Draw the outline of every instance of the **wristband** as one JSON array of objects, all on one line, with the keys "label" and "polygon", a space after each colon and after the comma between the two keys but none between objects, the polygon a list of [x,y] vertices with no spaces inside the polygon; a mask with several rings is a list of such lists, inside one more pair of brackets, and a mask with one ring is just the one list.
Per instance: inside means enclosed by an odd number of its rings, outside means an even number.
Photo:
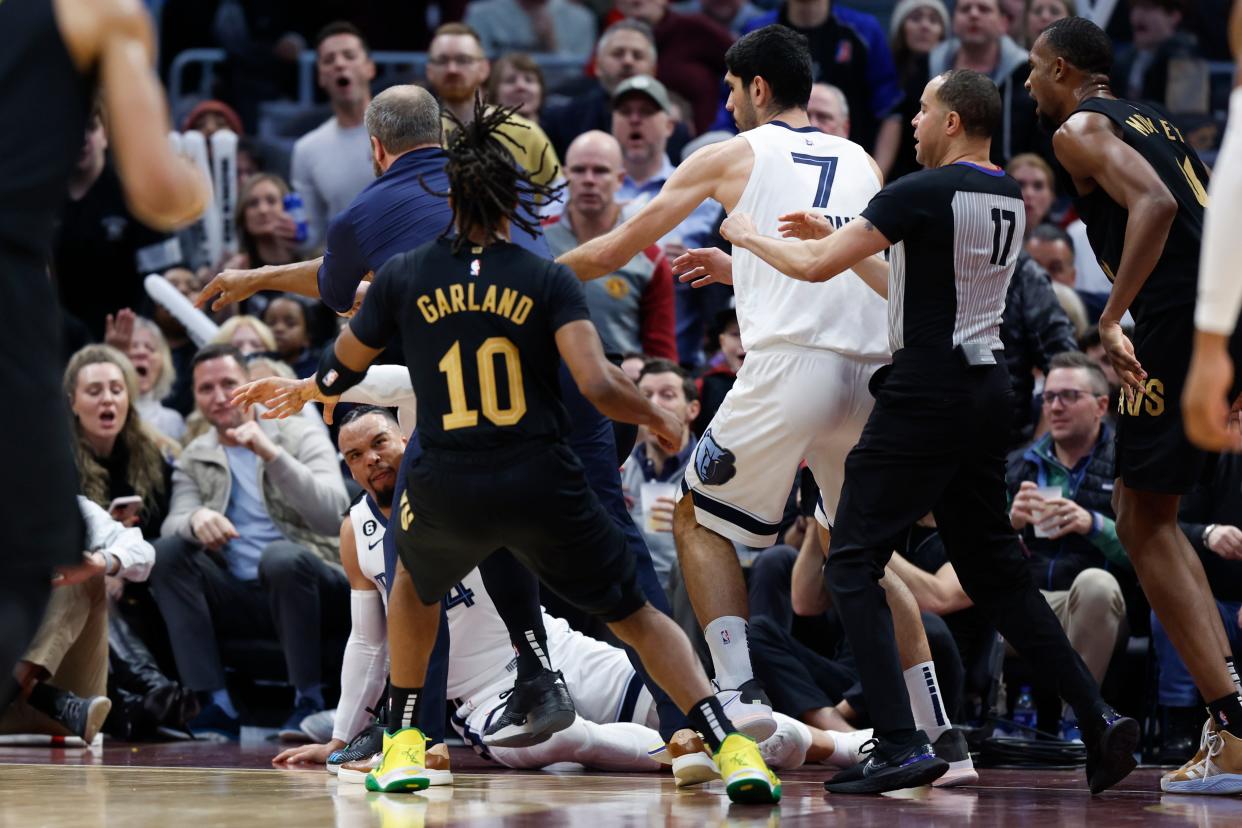
[{"label": "wristband", "polygon": [[335,348],[334,344],[324,349],[315,378],[316,384],[319,390],[324,396],[333,397],[338,396],[364,379],[366,371],[356,371],[349,368],[339,361],[335,353]]},{"label": "wristband", "polygon": [[1210,551],[1210,537],[1213,532],[1219,525],[1214,523],[1206,526],[1202,534],[1202,541],[1205,547],[1207,547]]}]

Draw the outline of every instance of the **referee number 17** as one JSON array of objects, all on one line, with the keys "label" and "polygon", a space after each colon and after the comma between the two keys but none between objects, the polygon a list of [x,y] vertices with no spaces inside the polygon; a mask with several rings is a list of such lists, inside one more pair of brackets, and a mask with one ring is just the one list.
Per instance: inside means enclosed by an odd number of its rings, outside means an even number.
[{"label": "referee number 17", "polygon": [[[475,353],[482,415],[493,424],[501,427],[515,425],[524,416],[526,409],[520,359],[517,347],[507,337],[492,337],[485,340]],[[445,431],[477,426],[479,411],[469,408],[467,400],[460,341],[455,341],[439,362],[438,369],[446,375],[451,410],[441,418]],[[509,392],[508,407],[500,408],[496,378],[496,357],[503,361]]]},{"label": "referee number 17", "polygon": [[[994,225],[993,244],[990,264],[1005,266],[1008,260],[1014,235],[1016,222],[1016,215],[1014,211],[997,208],[991,208],[991,218]],[[1007,225],[1007,229],[1003,229],[1003,225]]]}]

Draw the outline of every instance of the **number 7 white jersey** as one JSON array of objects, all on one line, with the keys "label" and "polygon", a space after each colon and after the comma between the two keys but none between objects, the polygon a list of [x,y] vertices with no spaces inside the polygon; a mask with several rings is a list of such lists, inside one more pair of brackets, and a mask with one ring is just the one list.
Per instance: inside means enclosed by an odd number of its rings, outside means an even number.
[{"label": "number 7 white jersey", "polygon": [[[825,283],[814,284],[797,281],[782,274],[750,252],[736,247],[733,254],[733,280],[741,339],[747,351],[786,346],[820,349],[867,359],[882,359],[889,356],[886,302],[850,270]],[[754,152],[754,167],[735,210],[751,215],[760,234],[776,237],[779,215],[807,209],[826,216],[838,227],[857,217],[881,187],[864,149],[849,140],[824,134],[812,126],[796,129],[776,121],[742,133]]]}]

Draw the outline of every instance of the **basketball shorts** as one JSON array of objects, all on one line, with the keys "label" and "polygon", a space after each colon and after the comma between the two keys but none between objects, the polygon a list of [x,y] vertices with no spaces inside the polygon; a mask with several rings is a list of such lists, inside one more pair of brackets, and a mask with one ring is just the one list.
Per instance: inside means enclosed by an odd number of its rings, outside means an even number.
[{"label": "basketball shorts", "polygon": [[[1132,339],[1136,356],[1147,375],[1141,392],[1128,398],[1123,390],[1118,402],[1117,419],[1117,474],[1128,488],[1170,494],[1185,494],[1203,479],[1214,456],[1195,447],[1186,437],[1181,408],[1181,399],[1193,348],[1194,330],[1193,307],[1189,305],[1151,315],[1136,324]],[[1236,359],[1239,336],[1235,335],[1231,347]]]},{"label": "basketball shorts", "polygon": [[505,546],[542,580],[543,584],[574,606],[607,622],[624,619],[643,606],[645,599],[637,583],[635,559],[618,527],[605,511],[588,484],[580,462],[567,445],[560,441],[533,442],[498,451],[461,452],[427,449],[408,467],[405,491],[400,496],[394,516],[397,551],[424,604],[435,603],[491,553]]},{"label": "basketball shorts", "polygon": [[698,523],[738,543],[753,547],[768,547],[775,541],[786,504],[801,463],[805,459],[821,491],[815,517],[825,528],[831,528],[843,479],[845,457],[857,441],[874,403],[867,386],[872,375],[885,362],[853,358],[826,350],[792,349],[749,352],[734,384],[700,440],[684,475],[683,490],[691,493]]},{"label": "basketball shorts", "polygon": [[[598,723],[629,722],[648,724],[655,716],[652,698],[624,651],[572,630],[563,619],[545,617],[553,666],[562,673],[579,715],[589,721]],[[452,716],[452,725],[467,743],[484,755],[490,754],[504,765],[504,749],[484,747],[481,737],[496,718],[502,714],[512,687],[512,675],[504,672],[490,687],[468,699],[455,701],[456,711]],[[500,653],[496,664],[502,664],[509,653]]]}]

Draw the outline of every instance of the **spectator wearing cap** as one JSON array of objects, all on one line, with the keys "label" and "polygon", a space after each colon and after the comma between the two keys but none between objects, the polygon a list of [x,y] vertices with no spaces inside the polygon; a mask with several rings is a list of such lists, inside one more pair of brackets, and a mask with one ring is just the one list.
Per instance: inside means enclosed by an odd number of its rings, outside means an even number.
[{"label": "spectator wearing cap", "polygon": [[[674,295],[671,265],[658,245],[650,245],[613,273],[586,283],[584,287],[592,321],[599,332],[606,354],[617,362],[626,353],[640,353],[675,361],[677,352],[674,336]],[[545,235],[553,257],[558,256],[609,231],[621,222],[621,207],[615,196],[625,175],[620,147],[614,136],[593,130],[580,136],[571,145],[566,160],[569,199],[563,213],[545,226]]]},{"label": "spectator wearing cap", "polygon": [[241,137],[244,133],[241,118],[234,109],[222,101],[210,99],[202,101],[193,107],[183,120],[182,129],[186,131],[195,130],[200,132],[207,138],[222,129],[229,129]]},{"label": "spectator wearing cap", "polygon": [[485,52],[495,57],[511,52],[553,55],[560,57],[588,59],[596,34],[596,22],[593,14],[581,5],[565,0],[474,0],[467,6],[464,22],[478,32]]},{"label": "spectator wearing cap", "polygon": [[627,19],[639,20],[651,26],[659,56],[656,77],[692,104],[695,135],[707,131],[715,119],[721,97],[723,78],[726,71],[724,56],[735,37],[715,20],[700,14],[682,14],[668,9],[668,0],[617,0],[616,9]]},{"label": "spectator wearing cap", "polygon": [[365,111],[371,99],[370,84],[377,72],[361,32],[350,23],[339,21],[325,26],[317,36],[316,53],[317,82],[329,98],[333,114],[329,119],[295,142],[291,162],[291,177],[294,190],[303,196],[309,234],[302,248],[308,251],[322,245],[328,222],[348,206],[353,199],[376,176],[371,161],[370,140],[364,121]]},{"label": "spectator wearing cap", "polygon": [[[625,177],[616,198],[625,203],[624,212],[625,218],[636,212],[659,192],[675,169],[667,153],[668,142],[673,130],[672,107],[667,90],[661,82],[649,76],[638,75],[624,81],[616,87],[613,96],[612,134],[622,148]],[[672,261],[688,249],[709,246],[722,209],[713,201],[703,201],[686,219],[660,240],[659,244],[668,260]],[[678,283],[675,287],[676,300],[677,348],[682,365],[699,365],[702,360],[703,323],[698,312],[698,301],[689,286]]]},{"label": "spectator wearing cap", "polygon": [[900,83],[905,87],[913,76],[920,74],[919,59],[927,55],[946,38],[949,28],[949,14],[942,0],[902,0],[896,6],[890,19],[890,46]]}]

